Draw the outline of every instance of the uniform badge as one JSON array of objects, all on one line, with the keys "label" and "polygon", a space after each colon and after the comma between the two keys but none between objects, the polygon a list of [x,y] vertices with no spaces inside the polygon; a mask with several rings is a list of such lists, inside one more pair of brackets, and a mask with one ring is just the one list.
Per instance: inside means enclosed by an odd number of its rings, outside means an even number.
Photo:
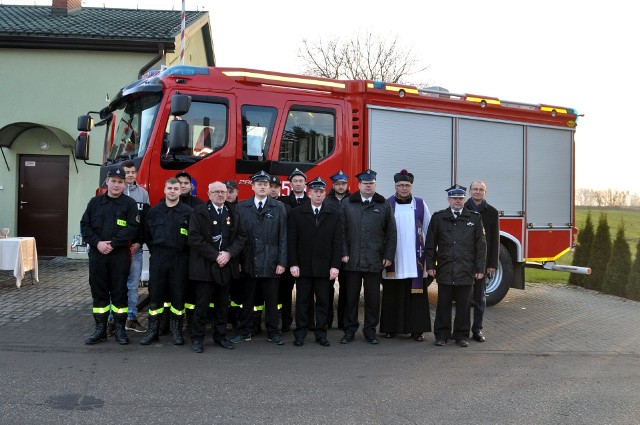
[{"label": "uniform badge", "polygon": [[229,225],[230,225],[230,217],[227,217],[226,220],[226,224]]},{"label": "uniform badge", "polygon": [[474,226],[474,223],[470,222],[467,222],[467,226]]},{"label": "uniform badge", "polygon": [[218,222],[214,220],[213,223],[213,225],[217,225],[218,223]]}]

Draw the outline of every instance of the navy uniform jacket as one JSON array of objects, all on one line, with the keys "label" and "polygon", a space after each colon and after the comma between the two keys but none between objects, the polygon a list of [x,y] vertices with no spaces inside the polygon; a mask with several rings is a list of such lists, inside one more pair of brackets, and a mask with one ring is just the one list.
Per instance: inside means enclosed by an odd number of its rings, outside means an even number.
[{"label": "navy uniform jacket", "polygon": [[486,267],[497,269],[499,260],[499,243],[500,239],[499,220],[499,216],[498,211],[484,200],[476,209],[472,206],[473,200],[469,199],[465,204],[465,208],[475,211],[480,213],[485,231],[487,250]]},{"label": "navy uniform jacket", "polygon": [[235,207],[241,224],[246,231],[248,238],[243,250],[241,258],[242,272],[247,274],[254,278],[277,278],[276,269],[278,265],[287,267],[287,218],[284,204],[267,196],[262,211],[258,212],[254,202],[255,196],[241,202]]},{"label": "navy uniform jacket", "polygon": [[136,201],[130,197],[123,194],[116,198],[109,197],[107,193],[93,197],[89,202],[80,222],[83,239],[97,251],[97,244],[101,241],[111,241],[111,245],[114,249],[129,248],[130,244],[139,237],[139,220],[138,207]]},{"label": "navy uniform jacket", "polygon": [[330,268],[340,269],[343,239],[343,228],[341,216],[342,212],[335,202],[325,200],[320,210],[317,225],[311,202],[298,208],[293,209],[288,220],[288,252],[289,266],[299,266],[301,277],[319,277],[329,279]]},{"label": "navy uniform jacket", "polygon": [[189,218],[193,210],[191,207],[181,202],[173,207],[168,207],[164,198],[159,203],[150,209],[144,222],[145,236],[145,240],[151,253],[158,248],[184,254],[188,253],[188,247],[187,242],[189,226]]},{"label": "navy uniform jacket", "polygon": [[486,243],[482,221],[480,214],[463,208],[460,217],[456,219],[450,208],[433,213],[428,230],[425,245],[426,257],[425,261],[427,270],[435,269],[437,284],[452,285],[474,285],[474,273],[485,273]]},{"label": "navy uniform jacket", "polygon": [[343,256],[349,256],[349,260],[344,269],[348,271],[373,272],[381,272],[383,268],[383,258],[392,261],[395,257],[397,234],[396,224],[391,207],[388,201],[378,193],[374,193],[371,204],[362,206],[361,193],[357,192],[341,200],[344,213],[345,241],[343,251]]}]

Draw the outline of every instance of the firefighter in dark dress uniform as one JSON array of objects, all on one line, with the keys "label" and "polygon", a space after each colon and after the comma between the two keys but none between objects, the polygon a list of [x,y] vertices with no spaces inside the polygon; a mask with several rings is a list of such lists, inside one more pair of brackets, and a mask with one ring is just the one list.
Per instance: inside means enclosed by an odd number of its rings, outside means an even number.
[{"label": "firefighter in dark dress uniform", "polygon": [[[147,332],[140,342],[144,346],[158,340],[159,328],[159,320],[165,309],[164,302],[169,301],[171,331],[175,345],[184,345],[184,339],[182,333],[183,318],[185,313],[184,299],[188,277],[188,260],[189,252],[187,243],[189,224],[189,218],[193,209],[180,201],[180,188],[178,180],[170,177],[165,183],[164,192],[165,198],[149,210],[144,225],[145,239],[150,251],[149,268],[150,275],[149,282],[149,321]],[[167,301],[166,293],[170,294]]]},{"label": "firefighter in dark dress uniform", "polygon": [[[283,274],[280,279],[278,299],[281,306],[282,332],[288,332],[293,321],[292,310],[292,293],[295,283],[295,279],[287,269]],[[309,199],[305,191],[307,177],[305,173],[297,168],[291,173],[288,179],[291,184],[291,193],[287,196],[277,199],[287,206],[287,214],[292,209],[297,208],[308,203]]]},{"label": "firefighter in dark dress uniform", "polygon": [[[344,233],[341,216],[342,211],[334,202],[326,201],[326,183],[319,177],[308,183],[311,203],[292,210],[288,222],[288,256],[291,274],[296,280],[296,324],[294,345],[302,346],[309,329],[309,312],[314,304],[315,294],[315,323],[326,323],[329,309],[333,307],[330,297],[330,287],[339,273]],[[317,326],[314,331],[316,340],[321,346],[330,346],[328,339],[326,326]]]},{"label": "firefighter in dark dress uniform", "polygon": [[90,200],[80,222],[82,236],[89,246],[89,280],[93,302],[93,314],[96,325],[94,333],[85,339],[85,344],[94,344],[107,340],[107,322],[109,311],[112,311],[115,322],[115,341],[120,344],[128,344],[129,340],[126,334],[125,327],[128,309],[127,284],[131,260],[129,247],[139,234],[139,216],[137,204],[133,199],[123,194],[125,183],[125,171],[121,168],[114,168],[107,172],[107,192]]},{"label": "firefighter in dark dress uniform", "polygon": [[464,208],[466,188],[456,184],[447,190],[450,208],[436,212],[430,221],[425,244],[425,266],[429,276],[436,279],[438,284],[438,298],[434,325],[435,345],[444,346],[451,335],[451,317],[453,300],[456,304],[456,312],[453,327],[453,337],[459,347],[467,347],[470,329],[470,304],[474,281],[483,278],[485,270],[486,244],[481,216],[476,212]]}]

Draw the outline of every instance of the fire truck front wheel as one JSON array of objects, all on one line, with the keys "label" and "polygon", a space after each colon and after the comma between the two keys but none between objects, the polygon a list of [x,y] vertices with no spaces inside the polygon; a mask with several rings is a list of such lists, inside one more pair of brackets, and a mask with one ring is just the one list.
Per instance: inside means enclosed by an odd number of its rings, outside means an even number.
[{"label": "fire truck front wheel", "polygon": [[491,279],[487,279],[486,296],[486,302],[488,306],[494,305],[500,302],[506,295],[511,286],[514,274],[512,260],[506,248],[501,243],[499,253],[499,262],[498,267]]}]

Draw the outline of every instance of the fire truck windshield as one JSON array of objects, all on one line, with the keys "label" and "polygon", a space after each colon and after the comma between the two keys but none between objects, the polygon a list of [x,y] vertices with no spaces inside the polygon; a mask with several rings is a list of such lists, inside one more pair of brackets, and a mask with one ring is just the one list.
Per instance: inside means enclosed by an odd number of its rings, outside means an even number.
[{"label": "fire truck windshield", "polygon": [[116,162],[133,158],[143,156],[148,146],[153,125],[157,115],[159,102],[161,98],[161,93],[153,93],[145,95],[132,97],[121,104],[120,108],[116,111],[117,129],[107,160],[110,162]]}]

